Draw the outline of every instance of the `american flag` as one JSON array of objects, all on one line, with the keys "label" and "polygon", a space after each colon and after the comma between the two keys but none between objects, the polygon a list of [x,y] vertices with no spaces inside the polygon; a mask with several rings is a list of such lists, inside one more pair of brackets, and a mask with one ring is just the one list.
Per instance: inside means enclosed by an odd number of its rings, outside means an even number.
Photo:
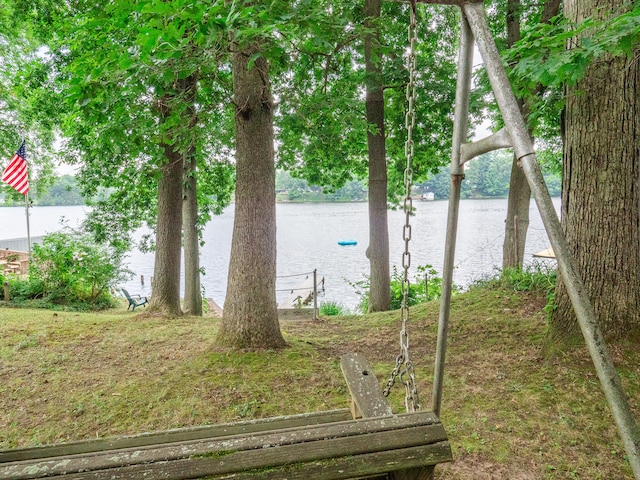
[{"label": "american flag", "polygon": [[28,173],[27,169],[25,140],[21,145],[9,164],[5,169],[2,175],[1,180],[9,185],[25,196],[29,190]]}]

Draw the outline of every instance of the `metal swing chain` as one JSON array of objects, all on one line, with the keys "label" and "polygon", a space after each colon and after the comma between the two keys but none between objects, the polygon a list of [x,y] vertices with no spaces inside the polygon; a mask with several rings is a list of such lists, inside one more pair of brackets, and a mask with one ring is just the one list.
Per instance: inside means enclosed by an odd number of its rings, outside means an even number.
[{"label": "metal swing chain", "polygon": [[396,364],[382,394],[388,396],[398,377],[405,387],[405,406],[407,412],[413,412],[420,409],[413,364],[410,359],[409,350],[409,337],[407,327],[409,320],[409,311],[408,300],[410,289],[409,270],[411,262],[411,256],[409,245],[411,238],[411,226],[410,217],[413,209],[411,193],[413,184],[413,173],[412,164],[414,153],[413,131],[415,126],[415,111],[416,89],[415,81],[417,66],[415,46],[417,39],[416,1],[412,0],[410,7],[410,23],[408,29],[409,54],[407,60],[407,68],[409,72],[409,81],[406,87],[406,100],[408,104],[405,120],[407,135],[405,146],[406,168],[404,172],[404,181],[405,193],[403,207],[405,215],[405,224],[403,228],[403,237],[405,248],[402,258],[403,276],[401,288],[402,297],[401,316],[402,323],[400,335],[400,353],[396,359]]}]

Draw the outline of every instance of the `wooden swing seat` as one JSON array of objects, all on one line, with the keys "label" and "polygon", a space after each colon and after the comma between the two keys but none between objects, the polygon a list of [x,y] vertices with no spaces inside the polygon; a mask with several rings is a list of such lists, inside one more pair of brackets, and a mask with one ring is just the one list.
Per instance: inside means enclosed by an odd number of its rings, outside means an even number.
[{"label": "wooden swing seat", "polygon": [[[353,398],[352,412],[365,417],[354,419],[348,409],[191,428],[23,449],[0,451],[0,479],[23,479],[48,478],[81,480],[96,479],[254,479],[291,480],[372,478],[402,480],[427,479],[434,465],[453,460],[445,431],[437,417],[431,412],[392,415],[385,398],[382,403],[365,398]],[[342,366],[351,392],[357,396],[366,391],[372,380],[377,384],[364,359],[354,354],[342,358]],[[384,409],[384,414],[367,418],[371,405]],[[360,369],[361,382],[353,368]]]}]

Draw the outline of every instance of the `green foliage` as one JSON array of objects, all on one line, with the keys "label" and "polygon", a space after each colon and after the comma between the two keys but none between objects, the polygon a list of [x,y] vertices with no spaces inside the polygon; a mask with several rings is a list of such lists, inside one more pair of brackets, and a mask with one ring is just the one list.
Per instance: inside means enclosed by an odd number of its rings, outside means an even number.
[{"label": "green foliage", "polygon": [[513,158],[513,154],[509,151],[497,151],[483,155],[471,161],[468,168],[465,171],[465,178],[463,185],[462,193],[463,197],[504,197],[508,194],[511,169]]},{"label": "green foliage", "polygon": [[55,206],[84,205],[85,201],[81,193],[76,184],[75,178],[70,175],[63,175],[63,176],[56,178],[52,186],[48,189],[46,193],[40,195],[37,201],[37,205]]},{"label": "green foliage", "polygon": [[[373,127],[367,124],[363,87],[369,80],[364,67],[363,40],[367,32],[362,3],[334,2],[329,17],[334,24],[320,38],[312,40],[303,35],[298,50],[292,54],[291,74],[275,84],[280,100],[280,115],[276,118],[281,144],[278,149],[279,165],[308,180],[310,184],[338,189],[354,178],[365,178],[367,171],[367,134]],[[452,109],[455,93],[455,67],[458,19],[453,9],[430,5],[419,9],[419,24],[431,26],[421,30],[418,45],[418,63],[416,85],[420,100],[415,104],[418,129],[414,131],[415,152],[413,169],[416,181],[449,159]],[[374,46],[373,58],[380,62],[382,78],[375,80],[384,87],[385,133],[389,173],[388,178],[389,199],[394,200],[402,190],[405,165],[405,127],[407,102],[404,91],[409,77],[403,61],[407,46],[408,6],[395,2],[383,2],[381,16],[374,26],[381,42]]]},{"label": "green foliage", "polygon": [[518,292],[535,291],[541,292],[545,295],[547,302],[544,309],[548,316],[554,310],[555,290],[557,279],[557,269],[544,264],[536,263],[521,269],[506,269],[489,278],[482,279],[474,283],[474,287],[495,287],[511,289]]},{"label": "green foliage", "polygon": [[[483,155],[470,161],[469,166],[465,171],[465,179],[462,184],[461,194],[462,198],[487,198],[498,197],[502,198],[508,195],[513,156],[510,150],[505,151],[498,151]],[[423,191],[434,192],[436,200],[447,199],[450,191],[450,175],[448,167],[443,167],[440,171],[418,186]],[[561,173],[557,170],[561,167],[555,163],[556,159],[550,154],[542,156],[543,160],[544,177],[550,194],[558,197],[561,193]]]},{"label": "green foliage", "polygon": [[41,306],[56,305],[79,310],[108,308],[114,306],[110,292],[120,282],[129,277],[130,273],[122,264],[123,256],[113,249],[96,243],[86,233],[76,232],[66,227],[62,230],[45,236],[41,244],[34,245],[28,280],[15,280],[11,282],[11,297],[17,304],[32,299],[38,299]]},{"label": "green foliage", "polygon": [[367,200],[367,188],[363,181],[354,179],[345,183],[341,188],[310,186],[308,182],[302,178],[299,178],[284,170],[278,170],[276,173],[276,191],[279,192],[279,199],[284,201],[301,202],[307,201],[320,202],[334,202],[357,201]]},{"label": "green foliage", "polygon": [[325,301],[320,304],[319,309],[319,314],[325,316],[340,316],[347,315],[348,311],[345,307],[338,303],[330,301]]},{"label": "green foliage", "polygon": [[[44,188],[51,181],[53,156],[51,151],[55,118],[50,109],[52,104],[37,96],[40,85],[47,79],[47,69],[41,68],[41,60],[37,60],[39,43],[35,42],[29,27],[21,23],[20,18],[22,11],[21,0],[0,2],[0,118],[0,158],[7,162],[21,143],[22,139],[26,139],[27,157],[29,168],[30,184],[34,192],[40,187]],[[0,188],[0,195],[5,194],[8,205],[13,201],[24,204],[24,196],[2,182]]]},{"label": "green foliage", "polygon": [[575,84],[584,74],[588,64],[605,55],[633,55],[640,40],[640,5],[629,3],[625,12],[597,12],[600,18],[592,17],[586,19],[579,24],[572,25],[563,16],[557,16],[550,24],[537,24],[527,29],[521,40],[508,52],[507,61],[514,64],[513,73],[518,79],[518,84],[527,89],[534,88],[537,84],[560,87],[566,84]]},{"label": "green foliage", "polygon": [[[229,128],[232,106],[227,94],[230,77],[227,61],[229,24],[244,21],[228,11],[235,8],[222,2],[192,4],[187,8],[182,1],[99,1],[89,5],[42,0],[31,2],[16,1],[22,6],[14,13],[37,37],[42,54],[32,57],[33,70],[41,73],[41,82],[34,82],[29,90],[31,97],[40,96],[42,105],[56,105],[54,112],[45,109],[33,118],[53,118],[64,137],[62,148],[67,164],[79,164],[77,180],[86,199],[107,188],[111,195],[96,201],[89,221],[96,235],[106,238],[117,231],[117,243],[130,242],[126,234],[144,223],[153,228],[156,216],[157,181],[161,166],[166,162],[164,145],[180,153],[195,151],[198,162],[199,219],[203,222],[229,203],[233,185],[233,168],[228,161],[233,128]],[[197,92],[185,91],[181,86],[187,76],[199,79]],[[193,112],[194,103],[198,105],[197,117]],[[208,128],[195,128],[199,121]]]},{"label": "green foliage", "polygon": [[557,269],[551,269],[538,264],[531,265],[524,269],[507,269],[503,271],[500,277],[500,281],[502,286],[518,291],[533,291],[537,290],[546,292],[555,288],[557,272]]},{"label": "green foliage", "polygon": [[[417,266],[418,273],[412,282],[410,280],[407,298],[407,306],[411,306],[433,300],[439,298],[441,294],[442,280],[438,275],[436,270],[430,265]],[[394,264],[391,279],[391,298],[390,309],[395,310],[401,308],[404,300],[403,288],[404,278],[404,273],[399,271]],[[370,279],[365,275],[365,279],[357,282],[350,283],[355,289],[360,298],[357,310],[363,313],[367,313],[369,305]]]}]

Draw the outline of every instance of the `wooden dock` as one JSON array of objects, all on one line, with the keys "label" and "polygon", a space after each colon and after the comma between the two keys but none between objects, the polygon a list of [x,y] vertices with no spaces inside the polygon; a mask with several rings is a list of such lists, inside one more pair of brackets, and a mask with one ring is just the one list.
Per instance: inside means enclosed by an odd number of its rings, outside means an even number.
[{"label": "wooden dock", "polygon": [[6,274],[10,273],[25,277],[28,273],[29,267],[29,253],[27,252],[7,249],[0,249],[0,271]]},{"label": "wooden dock", "polygon": [[209,298],[205,298],[206,301],[208,306],[209,311],[209,315],[212,316],[222,318],[223,312],[223,310],[213,299]]},{"label": "wooden dock", "polygon": [[289,309],[298,308],[303,305],[306,305],[313,300],[314,291],[322,290],[324,283],[324,277],[317,277],[316,284],[314,287],[314,275],[310,275],[296,288],[292,289],[287,298],[278,304],[278,309]]}]

